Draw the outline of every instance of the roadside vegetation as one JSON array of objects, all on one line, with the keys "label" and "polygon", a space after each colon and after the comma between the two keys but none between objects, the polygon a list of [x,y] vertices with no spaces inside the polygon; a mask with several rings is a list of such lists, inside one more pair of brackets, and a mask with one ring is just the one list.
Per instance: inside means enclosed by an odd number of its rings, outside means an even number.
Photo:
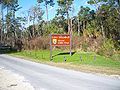
[{"label": "roadside vegetation", "polygon": [[[97,54],[96,54],[93,52],[72,52],[73,54],[74,55],[70,56],[69,51],[55,50],[53,50],[53,58],[54,59],[50,60],[50,51],[48,50],[35,50],[29,51],[31,50],[27,50],[25,51],[19,52],[11,54],[10,55],[16,56],[22,58],[27,58],[25,59],[33,61],[35,62],[48,64],[61,67],[69,69],[72,69],[82,71],[88,72],[90,71],[100,73],[112,74],[116,74],[120,75],[120,60],[114,60],[110,58],[104,57],[106,56],[101,56]],[[118,59],[120,57],[119,55]]]}]

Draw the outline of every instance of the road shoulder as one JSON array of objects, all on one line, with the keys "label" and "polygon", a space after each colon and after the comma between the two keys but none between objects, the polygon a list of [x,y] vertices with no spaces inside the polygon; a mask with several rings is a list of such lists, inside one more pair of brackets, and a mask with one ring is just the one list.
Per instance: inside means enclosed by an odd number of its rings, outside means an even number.
[{"label": "road shoulder", "polygon": [[0,67],[0,90],[34,90],[33,86],[31,86],[31,84],[27,82],[27,79],[26,81],[24,77],[14,73],[12,71],[8,70],[4,69],[6,68]]}]

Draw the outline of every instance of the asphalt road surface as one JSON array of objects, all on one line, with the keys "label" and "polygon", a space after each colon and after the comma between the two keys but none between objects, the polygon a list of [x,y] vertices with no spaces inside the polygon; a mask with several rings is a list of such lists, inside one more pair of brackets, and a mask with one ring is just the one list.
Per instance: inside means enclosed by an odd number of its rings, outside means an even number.
[{"label": "asphalt road surface", "polygon": [[70,70],[63,69],[47,65],[35,63],[36,62],[31,62],[26,60],[12,57],[7,55],[1,54],[0,57],[0,66],[10,70],[18,74],[23,76],[27,79],[29,83],[31,83],[35,90],[120,90],[120,79],[108,77],[107,76],[99,75],[88,73],[79,72]]}]

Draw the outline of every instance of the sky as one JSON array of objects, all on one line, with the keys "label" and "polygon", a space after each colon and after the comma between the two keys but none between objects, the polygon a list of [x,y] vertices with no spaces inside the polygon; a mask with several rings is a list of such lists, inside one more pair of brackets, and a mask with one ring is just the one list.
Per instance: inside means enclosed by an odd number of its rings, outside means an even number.
[{"label": "sky", "polygon": [[[22,8],[18,11],[17,12],[17,16],[19,16],[23,13],[21,12],[24,12],[30,9],[31,7],[36,5],[37,4],[37,0],[19,0],[19,4]],[[89,0],[74,0],[73,4],[74,2],[74,7],[73,5],[74,9],[74,12],[72,13],[69,14],[74,16],[77,15],[78,12],[80,8],[80,6],[87,6],[93,9],[94,9],[94,7],[90,5],[87,4],[87,1]],[[48,9],[49,15],[48,13],[49,20],[55,17],[56,11],[57,7],[58,9],[57,0],[53,0],[55,1],[55,3],[54,7],[50,7],[49,5]],[[44,11],[45,9],[44,2],[43,4],[42,2],[41,6]],[[44,20],[46,20],[46,12],[43,17]]]}]

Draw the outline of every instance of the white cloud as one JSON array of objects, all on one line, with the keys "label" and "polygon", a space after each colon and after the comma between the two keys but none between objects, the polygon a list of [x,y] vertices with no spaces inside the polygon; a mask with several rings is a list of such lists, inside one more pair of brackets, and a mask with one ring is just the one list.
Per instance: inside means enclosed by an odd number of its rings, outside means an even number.
[{"label": "white cloud", "polygon": [[87,6],[90,4],[86,3],[89,1],[85,1],[84,5]]}]

